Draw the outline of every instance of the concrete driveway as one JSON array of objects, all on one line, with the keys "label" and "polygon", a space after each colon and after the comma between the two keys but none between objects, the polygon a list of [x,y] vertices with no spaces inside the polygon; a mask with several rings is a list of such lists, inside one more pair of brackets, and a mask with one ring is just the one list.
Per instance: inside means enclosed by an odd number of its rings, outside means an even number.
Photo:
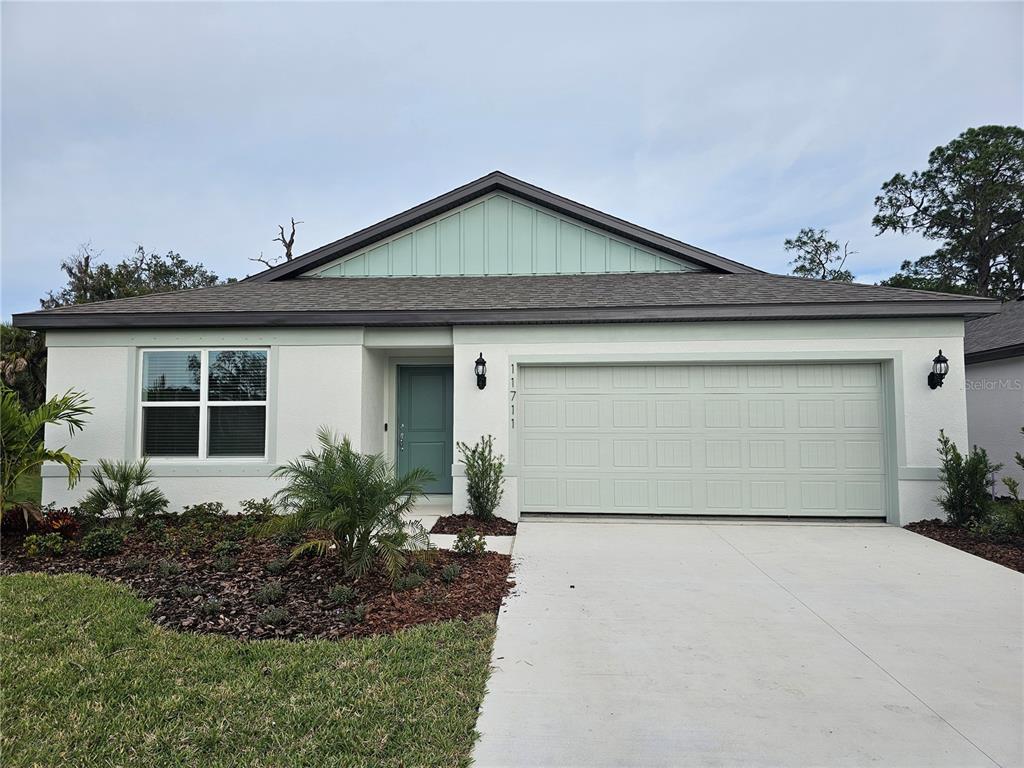
[{"label": "concrete driveway", "polygon": [[499,616],[494,666],[478,727],[482,735],[474,754],[476,766],[902,766],[1018,766],[1022,765],[1024,575],[900,529],[881,525],[533,521],[521,523],[515,545],[517,590]]}]

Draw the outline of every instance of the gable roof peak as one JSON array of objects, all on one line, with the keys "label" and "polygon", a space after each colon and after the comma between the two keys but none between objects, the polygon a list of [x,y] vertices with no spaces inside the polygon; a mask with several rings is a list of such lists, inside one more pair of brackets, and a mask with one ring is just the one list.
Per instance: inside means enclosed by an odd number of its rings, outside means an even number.
[{"label": "gable roof peak", "polygon": [[502,191],[670,256],[693,263],[717,273],[759,273],[759,270],[639,226],[516,178],[500,170],[494,170],[484,176],[338,240],[319,247],[288,261],[246,278],[247,281],[266,282],[293,278],[330,261],[336,260],[359,249],[449,211],[475,199],[496,191]]}]

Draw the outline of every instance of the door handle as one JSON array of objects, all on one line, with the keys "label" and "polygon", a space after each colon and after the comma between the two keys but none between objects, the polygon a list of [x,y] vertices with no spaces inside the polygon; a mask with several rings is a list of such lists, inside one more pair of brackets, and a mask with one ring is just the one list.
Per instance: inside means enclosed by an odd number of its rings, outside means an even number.
[{"label": "door handle", "polygon": [[400,426],[399,441],[399,450],[404,452],[404,440],[405,436],[404,431],[404,424]]}]

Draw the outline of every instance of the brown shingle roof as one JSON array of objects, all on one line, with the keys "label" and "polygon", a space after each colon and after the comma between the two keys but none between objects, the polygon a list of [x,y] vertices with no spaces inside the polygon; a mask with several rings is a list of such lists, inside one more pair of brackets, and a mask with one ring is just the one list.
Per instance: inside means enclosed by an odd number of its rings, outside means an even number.
[{"label": "brown shingle roof", "polygon": [[207,288],[108,301],[16,315],[14,324],[25,327],[73,327],[263,325],[431,325],[539,322],[612,322],[713,319],[763,319],[789,317],[923,316],[986,314],[996,302],[976,298],[895,288],[829,282],[756,273],[725,274],[691,273],[638,273],[510,277],[309,278],[276,282],[242,282]]}]

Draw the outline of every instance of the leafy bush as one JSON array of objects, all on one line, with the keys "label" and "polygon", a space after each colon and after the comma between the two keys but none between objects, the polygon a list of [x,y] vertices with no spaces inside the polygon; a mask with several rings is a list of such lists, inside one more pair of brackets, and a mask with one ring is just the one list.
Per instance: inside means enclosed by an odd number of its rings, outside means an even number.
[{"label": "leafy bush", "polygon": [[212,598],[203,601],[197,608],[197,612],[201,618],[207,618],[221,614],[224,608],[222,600]]},{"label": "leafy bush", "polygon": [[467,527],[458,533],[452,546],[452,551],[458,554],[467,555],[478,555],[484,553],[486,549],[486,542],[484,537],[476,533],[472,527]]},{"label": "leafy bush", "polygon": [[46,534],[35,534],[27,536],[24,541],[24,551],[27,556],[32,557],[44,556],[49,557],[56,557],[64,554],[64,539],[59,533],[48,533]]},{"label": "leafy bush", "polygon": [[396,591],[402,591],[415,588],[423,584],[425,580],[424,576],[415,572],[402,574],[393,580],[393,586]]},{"label": "leafy bush", "polygon": [[992,475],[1003,466],[990,463],[984,449],[975,446],[966,457],[962,455],[955,444],[940,430],[938,452],[941,460],[940,477],[942,484],[940,494],[935,500],[946,513],[948,522],[961,526],[965,526],[984,521],[988,516],[992,507]]},{"label": "leafy bush", "polygon": [[348,605],[354,602],[358,596],[355,590],[351,587],[347,585],[338,585],[331,589],[329,596],[331,601],[339,605]]},{"label": "leafy bush", "polygon": [[471,447],[462,442],[457,443],[457,448],[462,457],[462,461],[465,465],[469,512],[479,520],[492,520],[503,495],[504,471],[504,456],[495,456],[493,450],[493,436],[487,435]]},{"label": "leafy bush", "polygon": [[147,517],[164,512],[168,504],[166,497],[152,482],[153,475],[148,466],[148,461],[144,458],[137,462],[100,459],[92,474],[95,485],[82,500],[80,507],[84,513],[99,517],[106,516],[109,512],[121,519],[128,516]]},{"label": "leafy bush", "polygon": [[461,567],[455,563],[450,563],[443,568],[441,572],[441,577],[444,582],[450,584],[456,581],[461,573]]},{"label": "leafy bush", "polygon": [[229,556],[223,556],[218,558],[214,562],[214,567],[216,571],[223,573],[234,570],[237,566],[237,559]]},{"label": "leafy bush", "polygon": [[356,624],[361,623],[364,621],[367,611],[367,607],[362,604],[357,604],[350,609],[343,612],[340,617],[343,622]]},{"label": "leafy bush", "polygon": [[268,608],[257,616],[257,621],[263,624],[273,626],[280,626],[287,623],[290,619],[290,614],[286,608],[274,605]]},{"label": "leafy bush", "polygon": [[190,600],[202,594],[203,591],[191,585],[183,584],[176,587],[175,592],[179,597]]},{"label": "leafy bush", "polygon": [[107,525],[96,527],[88,531],[83,537],[81,543],[81,552],[84,557],[92,559],[114,555],[122,551],[124,543],[124,535],[117,527]]},{"label": "leafy bush", "polygon": [[284,547],[293,548],[297,546],[302,540],[302,535],[295,531],[285,531],[274,537],[275,542],[279,545]]},{"label": "leafy bush", "polygon": [[290,563],[289,559],[275,559],[265,564],[264,568],[270,575],[279,575],[286,571]]},{"label": "leafy bush", "polygon": [[166,522],[161,519],[152,519],[147,522],[143,530],[143,535],[150,541],[156,543],[161,543],[167,541],[168,535]]},{"label": "leafy bush", "polygon": [[124,561],[123,566],[126,571],[133,573],[140,573],[147,570],[150,561],[148,558],[141,556],[134,556]]},{"label": "leafy bush", "polygon": [[81,530],[81,524],[75,512],[68,508],[62,508],[58,509],[51,506],[43,512],[42,520],[38,526],[41,531],[48,533],[55,533],[69,540],[78,538]]},{"label": "leafy bush", "polygon": [[177,562],[166,558],[158,561],[157,566],[157,572],[159,576],[166,578],[178,575],[183,571],[183,566]]},{"label": "leafy bush", "polygon": [[418,468],[401,477],[397,476],[392,465],[381,455],[365,455],[355,451],[347,437],[341,441],[327,428],[318,431],[319,450],[310,450],[297,459],[275,470],[274,475],[285,479],[286,485],[274,498],[289,513],[268,522],[268,531],[309,533],[316,537],[296,545],[292,553],[293,558],[305,552],[321,555],[334,554],[340,559],[347,574],[361,576],[377,563],[393,580],[406,564],[406,550],[425,547],[429,539],[421,524],[406,519],[404,515],[424,493],[423,484],[433,478],[429,472]]},{"label": "leafy bush", "polygon": [[259,500],[253,499],[244,500],[240,502],[240,507],[242,514],[259,519],[265,519],[273,516],[275,510],[275,506],[272,499],[265,497]]},{"label": "leafy bush", "polygon": [[208,530],[217,525],[221,519],[227,515],[227,510],[223,502],[202,502],[197,504],[184,506],[179,517],[181,525]]},{"label": "leafy bush", "polygon": [[285,596],[285,590],[282,584],[278,581],[269,581],[261,586],[257,591],[255,597],[256,602],[261,605],[271,605],[279,602]]},{"label": "leafy bush", "polygon": [[240,553],[242,549],[241,545],[237,541],[227,540],[216,542],[212,549],[212,553],[216,556],[222,557],[227,556],[234,556]]},{"label": "leafy bush", "polygon": [[[1002,481],[1008,491],[1010,499],[998,507],[998,511],[996,515],[1000,519],[1008,534],[1016,536],[1024,534],[1024,499],[1022,499],[1020,483],[1015,478],[1007,476]],[[1024,455],[1020,452],[1016,452],[1014,458],[1015,463],[1024,471]],[[1024,427],[1020,431],[1024,437]]]}]

